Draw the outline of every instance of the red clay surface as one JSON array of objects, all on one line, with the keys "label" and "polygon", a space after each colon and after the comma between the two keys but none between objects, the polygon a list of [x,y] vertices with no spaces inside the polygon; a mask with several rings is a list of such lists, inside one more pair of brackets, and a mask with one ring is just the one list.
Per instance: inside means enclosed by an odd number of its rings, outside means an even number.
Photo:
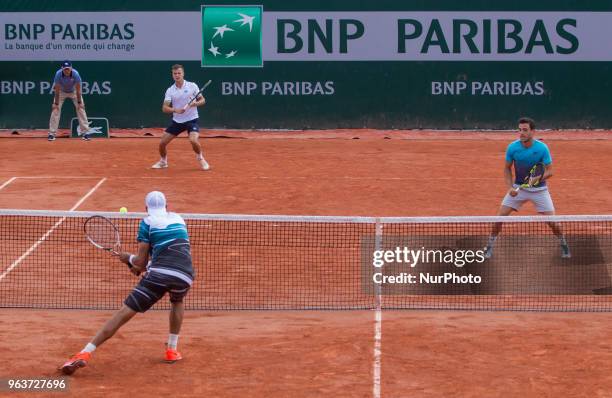
[{"label": "red clay surface", "polygon": [[[254,140],[212,139],[204,141],[206,156],[213,169],[209,173],[199,170],[187,139],[176,140],[169,148],[170,169],[154,170],[149,168],[157,159],[157,139],[116,139],[87,142],[65,139],[50,143],[41,139],[1,139],[2,153],[0,161],[0,184],[12,177],[20,177],[0,191],[3,208],[68,209],[102,178],[108,179],[78,210],[100,210],[115,211],[124,205],[133,211],[143,211],[143,196],[152,189],[167,191],[169,203],[173,211],[199,213],[297,214],[318,215],[417,216],[450,215],[494,215],[505,191],[502,171],[507,141],[464,141],[452,140],[430,141],[395,140]],[[567,141],[547,140],[554,160],[555,176],[550,180],[551,192],[559,214],[612,214],[612,179],[610,175],[612,141]],[[26,177],[61,177],[65,179],[48,178],[32,181]]]},{"label": "red clay surface", "polygon": [[[165,190],[172,211],[195,213],[224,213],[397,216],[494,215],[504,192],[502,173],[504,148],[514,136],[507,134],[496,139],[481,139],[479,132],[468,139],[378,139],[371,135],[359,140],[333,139],[212,139],[203,141],[211,172],[199,171],[187,140],[175,141],[169,149],[170,169],[153,171],[149,167],[157,160],[157,139],[59,140],[0,138],[0,186],[13,177],[19,177],[0,190],[1,208],[70,209],[103,178],[107,180],[76,209],[115,211],[123,205],[134,211],[144,211],[143,196],[152,189]],[[167,314],[161,310],[138,316],[97,352],[91,364],[71,378],[71,393],[57,396],[127,396],[137,393],[154,396],[373,397],[374,313],[369,311],[331,312],[188,312],[179,344],[186,360],[170,366],[160,363],[167,332]],[[612,331],[609,327],[612,314],[385,311],[382,324],[381,397],[559,397],[608,396],[612,388]],[[6,359],[0,362],[0,378],[56,376],[55,368],[83,346],[108,317],[110,312],[9,310],[0,310],[0,349]],[[552,152],[556,174],[549,184],[559,214],[612,214],[611,141],[604,135],[596,140],[575,135],[571,139],[544,137]]]},{"label": "red clay surface", "polygon": [[[372,379],[371,372],[372,344],[371,312],[243,312],[213,313],[187,312],[179,343],[184,359],[171,365],[162,362],[167,333],[167,312],[152,311],[143,315],[138,315],[95,353],[89,367],[78,371],[70,379],[70,394],[57,393],[57,396],[104,397],[144,396],[213,397],[314,397],[318,396],[365,397],[371,394]],[[0,317],[3,326],[0,330],[2,352],[6,359],[0,363],[0,374],[4,377],[59,377],[55,368],[66,360],[66,356],[81,348],[111,314],[107,311],[92,312],[63,310],[44,311],[22,310],[1,310]]]},{"label": "red clay surface", "polygon": [[[218,130],[201,130],[201,136],[208,138],[237,138],[260,139],[399,139],[422,140],[514,140],[517,132],[502,130],[395,130],[353,129],[319,130],[275,130],[265,131],[216,129]],[[540,130],[536,132],[538,138],[562,140],[609,140],[612,135],[612,131],[608,130]],[[123,138],[148,137],[161,137],[165,128],[121,129],[112,128],[110,132],[110,137]],[[0,137],[26,137],[45,138],[48,130],[22,130],[0,129]],[[57,133],[57,137],[68,137],[70,134],[69,130],[61,129]]]}]

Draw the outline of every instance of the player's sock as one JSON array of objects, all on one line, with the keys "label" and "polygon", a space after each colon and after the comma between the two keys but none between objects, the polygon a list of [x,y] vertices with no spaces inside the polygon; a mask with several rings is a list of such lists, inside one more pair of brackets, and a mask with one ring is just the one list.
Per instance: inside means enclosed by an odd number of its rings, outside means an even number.
[{"label": "player's sock", "polygon": [[169,334],[168,342],[167,344],[168,348],[176,350],[178,343],[179,334]]},{"label": "player's sock", "polygon": [[91,343],[87,343],[87,344],[81,352],[93,353],[91,352],[95,351],[96,347],[95,345]]},{"label": "player's sock", "polygon": [[488,240],[487,244],[485,248],[485,258],[491,258],[493,253],[493,249],[497,236],[491,235]]},{"label": "player's sock", "polygon": [[198,161],[203,160],[204,158],[202,153],[201,152],[197,154],[196,157]]},{"label": "player's sock", "polygon": [[167,156],[163,157],[161,157],[160,160],[166,163],[167,163]]},{"label": "player's sock", "polygon": [[571,258],[571,254],[569,246],[566,240],[564,235],[561,235],[557,238],[559,238],[560,246],[561,248],[562,258]]}]

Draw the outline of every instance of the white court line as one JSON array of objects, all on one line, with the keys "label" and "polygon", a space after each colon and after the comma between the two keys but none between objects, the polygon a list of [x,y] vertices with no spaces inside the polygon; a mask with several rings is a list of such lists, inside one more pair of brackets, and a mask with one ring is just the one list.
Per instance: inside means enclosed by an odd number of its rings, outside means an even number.
[{"label": "white court line", "polygon": [[106,181],[106,178],[102,178],[98,183],[73,206],[69,211],[73,211],[75,210],[90,196]]},{"label": "white court line", "polygon": [[[0,276],[0,282],[15,268],[35,250],[65,221],[66,217],[63,217],[57,222],[36,242],[27,250],[4,271]],[[106,178],[103,178],[86,194],[68,211],[74,211],[106,181]]]},{"label": "white court line", "polygon": [[[381,284],[374,284],[376,298],[374,343],[373,362],[373,398],[380,398],[381,394],[381,346],[382,340],[382,308]],[[375,243],[375,250],[380,250],[382,246],[382,225],[379,218],[376,222]]]},{"label": "white court line", "polygon": [[0,190],[1,190],[10,184],[19,177],[13,177],[11,178],[0,186]]},{"label": "white court line", "polygon": [[380,398],[381,394],[381,385],[380,387],[381,379],[381,348],[382,326],[382,312],[380,308],[377,308],[375,312],[375,334],[374,357],[373,370],[374,374],[373,387],[373,398]]},{"label": "white court line", "polygon": [[[18,178],[27,179],[96,179],[103,178],[105,177],[95,176],[68,176],[64,175],[60,176],[46,175],[43,175],[39,176],[21,176]],[[139,178],[137,177],[126,177],[129,178]],[[120,178],[122,177],[117,177]]]}]

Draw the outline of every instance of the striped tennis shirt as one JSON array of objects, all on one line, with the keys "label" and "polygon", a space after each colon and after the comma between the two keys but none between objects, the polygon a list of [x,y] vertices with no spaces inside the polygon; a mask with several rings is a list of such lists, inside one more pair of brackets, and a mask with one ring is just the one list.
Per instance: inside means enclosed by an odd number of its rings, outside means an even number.
[{"label": "striped tennis shirt", "polygon": [[138,242],[145,242],[150,244],[151,263],[147,267],[148,271],[152,272],[156,272],[176,277],[192,284],[194,276],[188,231],[185,222],[181,216],[175,213],[168,212],[164,215],[149,216],[143,219],[140,224],[137,238]]}]

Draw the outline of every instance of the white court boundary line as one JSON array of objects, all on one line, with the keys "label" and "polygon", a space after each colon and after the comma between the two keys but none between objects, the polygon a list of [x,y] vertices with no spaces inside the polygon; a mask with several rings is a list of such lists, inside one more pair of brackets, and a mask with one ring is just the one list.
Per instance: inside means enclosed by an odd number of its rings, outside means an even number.
[{"label": "white court boundary line", "polygon": [[[15,268],[24,260],[35,250],[64,222],[67,217],[65,216],[59,220],[36,242],[27,250],[4,271],[0,276],[0,282]],[[69,211],[70,212],[74,211],[103,184],[106,180],[106,178],[102,178],[89,192],[82,197],[80,199]]]},{"label": "white court boundary line", "polygon": [[[375,284],[375,288],[376,306],[375,311],[374,334],[373,368],[373,398],[380,398],[381,394],[381,362],[382,328],[382,305],[381,284]],[[383,226],[379,219],[376,220],[375,239],[375,250],[380,250],[382,246],[382,233]]]},{"label": "white court boundary line", "polygon": [[1,185],[0,186],[0,190],[1,190],[10,184],[18,178],[19,177],[13,177],[11,178]]}]

